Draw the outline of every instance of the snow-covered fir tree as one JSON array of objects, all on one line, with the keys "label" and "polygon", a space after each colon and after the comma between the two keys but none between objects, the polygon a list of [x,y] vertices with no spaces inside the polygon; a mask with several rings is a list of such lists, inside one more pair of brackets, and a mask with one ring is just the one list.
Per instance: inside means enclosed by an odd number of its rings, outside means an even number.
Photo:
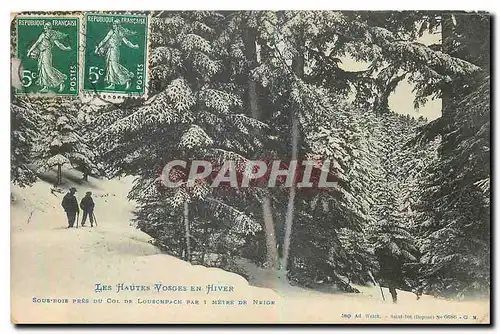
[{"label": "snow-covered fir tree", "polygon": [[[414,269],[419,256],[411,208],[408,197],[412,178],[411,168],[415,168],[414,161],[414,151],[409,143],[419,123],[414,118],[389,113],[379,117],[382,128],[380,158],[382,173],[381,178],[376,187],[376,198],[373,208],[374,221],[369,225],[369,237],[373,251],[379,263],[379,270],[376,276],[380,279],[382,284],[388,287],[392,296],[393,302],[397,302],[396,288],[410,290],[414,289],[417,281],[408,277],[414,276]],[[407,169],[406,163],[413,165]]]},{"label": "snow-covered fir tree", "polygon": [[437,143],[438,154],[425,169],[425,176],[419,184],[420,197],[417,206],[416,219],[421,237],[420,249],[422,253],[421,262],[421,274],[425,291],[456,298],[488,295],[490,287],[490,116],[489,39],[479,31],[488,31],[490,17],[477,14],[447,13],[439,17],[442,29],[442,51],[454,57],[459,57],[476,65],[479,69],[474,75],[454,77],[442,84],[443,116],[423,127],[417,139],[424,147],[428,142]]},{"label": "snow-covered fir tree", "polygon": [[95,149],[92,148],[88,140],[84,138],[82,128],[77,116],[82,103],[77,99],[63,98],[53,98],[49,100],[42,100],[35,101],[35,108],[39,109],[42,120],[41,125],[40,136],[37,142],[34,155],[35,163],[39,172],[47,171],[55,168],[57,171],[57,177],[55,183],[58,186],[62,181],[62,168],[74,168],[82,172],[87,175],[99,175],[100,171],[96,157]]},{"label": "snow-covered fir tree", "polygon": [[11,178],[12,182],[22,187],[31,185],[36,179],[36,174],[33,167],[33,151],[36,141],[40,135],[40,125],[41,119],[39,113],[29,101],[21,98],[14,98],[11,104]]}]

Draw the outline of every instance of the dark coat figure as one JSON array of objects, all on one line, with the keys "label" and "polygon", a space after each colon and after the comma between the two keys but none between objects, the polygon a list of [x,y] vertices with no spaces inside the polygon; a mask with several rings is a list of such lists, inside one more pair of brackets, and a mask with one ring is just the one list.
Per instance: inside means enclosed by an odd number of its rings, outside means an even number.
[{"label": "dark coat figure", "polygon": [[80,207],[83,211],[82,221],[81,226],[83,227],[85,224],[87,216],[89,217],[91,225],[91,227],[93,227],[94,221],[93,213],[95,205],[91,196],[92,194],[91,192],[87,192],[85,197],[81,199]]},{"label": "dark coat figure", "polygon": [[400,289],[405,286],[404,280],[403,265],[404,262],[402,258],[397,256],[393,255],[391,251],[387,249],[378,249],[374,252],[377,258],[380,265],[380,269],[379,274],[385,286],[387,286],[392,297],[393,303],[397,303],[397,290],[395,289]]},{"label": "dark coat figure", "polygon": [[79,209],[77,200],[74,194],[76,193],[76,188],[72,187],[66,195],[65,195],[61,204],[65,211],[67,215],[68,223],[68,228],[69,228],[73,227],[76,219],[76,215],[78,211],[79,214]]}]

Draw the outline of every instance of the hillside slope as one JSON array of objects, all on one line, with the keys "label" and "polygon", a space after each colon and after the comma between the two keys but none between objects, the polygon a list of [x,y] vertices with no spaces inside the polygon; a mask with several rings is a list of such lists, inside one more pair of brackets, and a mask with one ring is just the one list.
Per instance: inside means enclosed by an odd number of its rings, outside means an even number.
[{"label": "hillside slope", "polygon": [[[91,179],[89,183],[80,183],[77,173],[67,173],[65,188],[75,184],[79,200],[86,191],[92,191],[95,202],[98,227],[88,227],[67,229],[66,217],[60,205],[63,194],[51,192],[52,185],[41,180],[29,188],[12,187],[13,201],[11,205],[11,273],[12,321],[18,323],[186,323],[277,322],[292,323],[309,322],[326,323],[346,321],[351,323],[389,321],[423,323],[426,316],[430,322],[488,322],[488,302],[450,302],[425,296],[419,301],[409,292],[399,292],[400,301],[398,305],[382,302],[379,288],[361,287],[362,294],[329,294],[293,287],[283,287],[277,291],[252,286],[241,276],[218,269],[195,266],[160,252],[148,242],[149,237],[130,225],[134,205],[125,199],[132,180],[128,178],[117,180],[101,180]],[[245,268],[253,285],[263,286],[262,270],[246,262]],[[123,283],[123,287],[142,286],[143,291],[117,291],[117,286]],[[45,298],[68,299],[68,303],[41,303]],[[95,292],[95,284],[110,285],[111,291]],[[455,315],[457,319],[437,319],[438,315]],[[209,285],[226,291],[207,291]],[[404,320],[398,316],[413,316]],[[189,291],[171,291],[185,288]]]}]

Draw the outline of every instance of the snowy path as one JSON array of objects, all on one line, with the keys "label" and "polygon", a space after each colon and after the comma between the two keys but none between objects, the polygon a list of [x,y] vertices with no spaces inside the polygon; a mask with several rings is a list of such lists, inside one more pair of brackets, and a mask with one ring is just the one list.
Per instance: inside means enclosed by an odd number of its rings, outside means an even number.
[{"label": "snowy path", "polygon": [[[63,194],[54,195],[50,193],[50,184],[39,182],[29,189],[12,188],[16,200],[11,207],[11,263],[12,317],[15,322],[40,322],[49,323],[60,322],[83,323],[91,321],[106,323],[123,322],[138,323],[142,322],[165,323],[202,322],[333,322],[346,321],[356,323],[385,321],[393,315],[407,314],[416,315],[456,314],[483,317],[489,305],[485,302],[448,302],[427,296],[416,302],[414,294],[400,292],[401,303],[397,305],[381,302],[378,288],[363,288],[363,294],[328,294],[290,287],[278,293],[269,289],[252,287],[241,276],[218,269],[195,266],[160,252],[148,242],[150,237],[130,226],[133,204],[124,200],[131,183],[130,179],[108,181],[91,180],[91,187],[77,186],[79,200],[87,190],[93,191],[96,204],[96,214],[99,224],[97,228],[66,229],[65,215],[59,205]],[[157,284],[176,286],[200,286],[204,291],[184,292],[173,291],[163,292],[149,291],[116,293],[116,285],[120,283],[153,287]],[[69,304],[51,304],[33,303],[33,298],[68,298]],[[181,305],[152,305],[139,303],[139,301],[152,300],[181,300]],[[211,284],[219,286],[233,287],[234,291],[206,293],[206,286]],[[112,291],[95,293],[94,288],[96,283],[111,285]],[[92,300],[102,298],[104,303],[72,303],[79,298]],[[341,319],[343,314],[362,314],[362,318]],[[261,304],[253,305],[253,300],[267,301],[269,305]],[[187,305],[187,300],[198,300],[199,305]],[[238,305],[239,300],[246,300],[249,304],[245,306]],[[377,314],[383,319],[369,318],[368,314]],[[125,303],[125,299],[132,300],[132,304]],[[120,303],[106,303],[114,299]],[[423,321],[414,319],[415,324]]]}]

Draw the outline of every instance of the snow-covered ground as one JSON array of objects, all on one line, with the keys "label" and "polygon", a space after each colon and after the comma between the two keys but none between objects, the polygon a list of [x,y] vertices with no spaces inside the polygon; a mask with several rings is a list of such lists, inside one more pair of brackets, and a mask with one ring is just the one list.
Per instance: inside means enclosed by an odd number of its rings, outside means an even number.
[{"label": "snow-covered ground", "polygon": [[[100,180],[92,179],[87,183],[80,183],[78,174],[67,172],[65,188],[76,185],[78,200],[88,191],[93,191],[98,226],[68,229],[65,215],[60,205],[64,193],[51,193],[51,184],[41,181],[28,188],[12,187],[13,201],[11,205],[11,271],[12,321],[18,323],[209,323],[270,323],[282,322],[287,323],[339,323],[399,322],[406,323],[440,322],[467,323],[489,322],[489,301],[450,301],[424,296],[418,301],[413,293],[400,291],[398,305],[383,301],[378,287],[357,287],[363,292],[359,294],[331,294],[287,286],[269,288],[267,273],[247,261],[239,261],[249,278],[251,285],[241,276],[215,268],[195,266],[160,252],[148,242],[150,237],[131,226],[133,203],[127,201],[126,196],[133,179]],[[139,285],[148,291],[116,291],[121,282],[124,286]],[[69,303],[40,303],[41,299],[67,299]],[[95,284],[110,285],[111,291],[95,292]],[[207,292],[207,285],[217,286],[228,291]],[[153,300],[171,304],[147,304]],[[170,291],[184,286],[188,291]],[[386,299],[390,300],[390,294],[384,289]],[[189,291],[199,287],[202,291]],[[154,287],[160,287],[159,293]]]}]

